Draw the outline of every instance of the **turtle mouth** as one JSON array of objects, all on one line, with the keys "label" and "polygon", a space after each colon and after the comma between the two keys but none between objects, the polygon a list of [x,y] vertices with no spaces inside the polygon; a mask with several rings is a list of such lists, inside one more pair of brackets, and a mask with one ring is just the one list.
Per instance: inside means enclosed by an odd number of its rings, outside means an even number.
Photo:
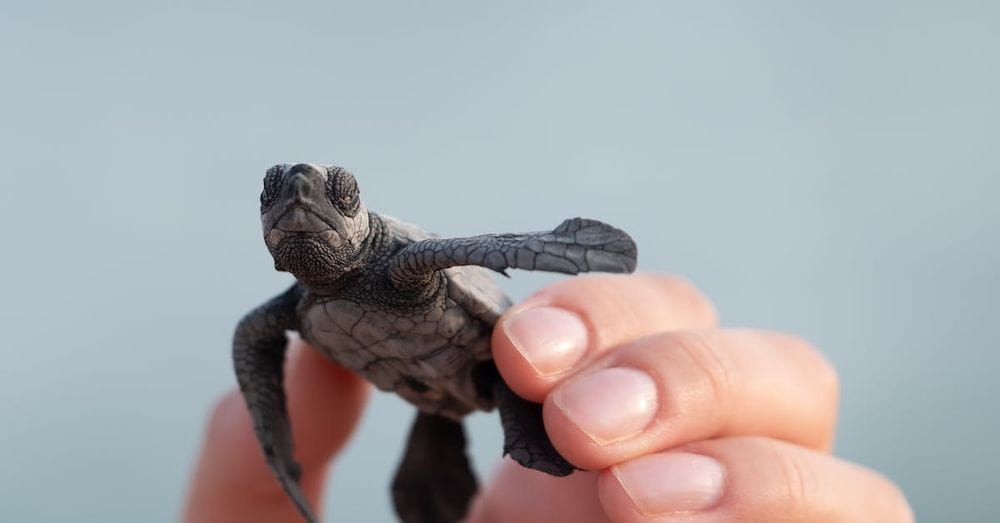
[{"label": "turtle mouth", "polygon": [[276,248],[287,242],[300,243],[303,241],[318,240],[334,248],[340,247],[343,243],[343,239],[339,233],[333,229],[329,229],[318,231],[286,231],[274,226],[265,237],[267,244],[273,248]]},{"label": "turtle mouth", "polygon": [[305,277],[310,278],[337,274],[342,256],[338,249],[333,248],[323,236],[326,231],[316,233],[310,232],[297,232],[285,233],[277,244],[270,247],[276,269],[293,273],[298,277]]}]

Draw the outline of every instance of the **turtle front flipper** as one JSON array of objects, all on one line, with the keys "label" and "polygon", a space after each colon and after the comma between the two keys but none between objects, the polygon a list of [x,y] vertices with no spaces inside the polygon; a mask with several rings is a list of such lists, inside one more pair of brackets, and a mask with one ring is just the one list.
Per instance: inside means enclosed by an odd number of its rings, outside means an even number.
[{"label": "turtle front flipper", "polygon": [[294,460],[291,431],[283,386],[283,366],[287,342],[285,331],[297,328],[296,309],[300,296],[300,288],[296,285],[247,314],[240,322],[235,333],[233,347],[233,358],[238,383],[252,419],[255,432],[262,448],[268,465],[305,519],[310,523],[318,521],[299,485],[300,467]]},{"label": "turtle front flipper", "polygon": [[399,288],[408,288],[423,285],[428,273],[454,266],[473,265],[485,267],[504,274],[508,268],[575,274],[594,271],[618,273],[629,273],[635,271],[637,252],[636,244],[628,234],[600,221],[581,218],[567,219],[553,230],[520,234],[492,234],[463,238],[435,238],[418,241],[399,251],[391,261],[389,272],[392,282]]},{"label": "turtle front flipper", "polygon": [[419,412],[410,433],[405,454],[392,484],[392,495],[397,514],[404,523],[447,523],[458,522],[466,515],[472,498],[477,490],[477,481],[465,451],[466,440],[462,423],[442,416]]}]

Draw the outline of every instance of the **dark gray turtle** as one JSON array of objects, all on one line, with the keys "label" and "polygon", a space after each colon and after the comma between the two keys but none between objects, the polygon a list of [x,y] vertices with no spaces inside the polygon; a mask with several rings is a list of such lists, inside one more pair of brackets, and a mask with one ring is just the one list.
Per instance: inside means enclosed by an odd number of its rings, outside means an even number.
[{"label": "dark gray turtle", "polygon": [[493,326],[510,302],[484,268],[503,273],[509,268],[550,271],[571,274],[590,271],[632,272],[636,263],[636,245],[626,233],[597,221],[578,218],[566,220],[552,231],[442,239],[395,219],[369,212],[361,201],[354,176],[339,166],[277,165],[266,172],[261,200],[262,231],[277,270],[291,272],[298,281],[290,289],[248,313],[235,330],[233,353],[237,377],[268,465],[307,521],[316,520],[298,484],[299,468],[294,459],[282,380],[286,331],[293,330],[335,362],[365,377],[382,390],[395,392],[419,408],[403,458],[391,488],[399,518],[407,522],[452,522],[462,518],[477,487],[466,453],[462,417],[474,410],[499,410],[505,436],[504,451],[522,465],[557,476],[567,475],[574,469],[552,446],[543,428],[541,406],[516,396],[500,377],[491,358],[490,339]]}]

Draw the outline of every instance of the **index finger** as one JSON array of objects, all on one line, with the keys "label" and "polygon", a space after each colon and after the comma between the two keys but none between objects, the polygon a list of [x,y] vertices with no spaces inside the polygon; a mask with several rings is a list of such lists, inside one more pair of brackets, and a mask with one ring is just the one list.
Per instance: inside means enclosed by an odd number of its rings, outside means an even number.
[{"label": "index finger", "polygon": [[505,313],[493,331],[492,343],[494,359],[505,380],[516,393],[529,400],[540,402],[558,382],[614,346],[654,334],[672,330],[707,329],[717,325],[716,312],[709,300],[690,283],[677,277],[644,273],[626,276],[616,275],[589,276],[565,280],[545,288]]}]

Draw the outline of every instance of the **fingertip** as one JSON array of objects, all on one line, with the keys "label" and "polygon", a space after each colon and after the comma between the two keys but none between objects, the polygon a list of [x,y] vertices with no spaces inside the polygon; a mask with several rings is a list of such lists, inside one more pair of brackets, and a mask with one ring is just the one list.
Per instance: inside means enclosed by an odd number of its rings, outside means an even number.
[{"label": "fingertip", "polygon": [[677,277],[643,273],[635,275],[605,275],[580,277],[562,281],[542,289],[501,317],[493,334],[493,354],[502,375],[516,393],[532,401],[541,401],[554,386],[587,363],[616,346],[651,334],[678,329],[688,330],[709,328],[717,325],[717,314],[711,302],[689,282]]},{"label": "fingertip", "polygon": [[529,304],[512,309],[500,320],[494,330],[492,343],[494,359],[501,374],[515,392],[530,401],[541,402],[549,391],[587,352],[590,338],[586,324],[574,313],[560,308]]},{"label": "fingertip", "polygon": [[508,457],[500,461],[492,476],[476,498],[469,514],[468,522],[481,523],[503,521],[567,521],[585,523],[604,521],[603,511],[597,498],[597,472],[577,471],[566,477],[557,477],[523,467]]},{"label": "fingertip", "polygon": [[611,521],[620,522],[640,521],[644,519],[640,510],[631,500],[611,468],[600,471],[598,476],[597,487],[597,496],[603,510]]},{"label": "fingertip", "polygon": [[602,445],[580,429],[566,414],[562,408],[555,404],[550,396],[544,401],[542,415],[546,432],[555,448],[564,458],[575,466],[583,470],[599,470],[608,466],[607,452]]},{"label": "fingertip", "polygon": [[285,378],[288,407],[297,457],[307,470],[311,465],[324,463],[343,447],[360,418],[369,394],[369,387],[365,381],[355,374],[329,360],[313,347],[295,335],[290,340]]},{"label": "fingertip", "polygon": [[726,489],[720,503],[709,512],[712,517],[727,520],[737,518],[759,521],[771,521],[781,518],[799,521],[867,521],[912,522],[912,510],[899,488],[881,474],[856,464],[850,463],[824,453],[775,439],[759,437],[734,437],[701,441],[683,446],[683,451],[710,457],[723,465],[726,472]]},{"label": "fingertip", "polygon": [[285,374],[286,388],[289,393],[309,397],[326,398],[346,395],[346,399],[356,401],[359,395],[363,396],[367,391],[367,382],[358,375],[335,363],[325,356],[321,352],[297,335],[289,336]]},{"label": "fingertip", "polygon": [[597,482],[597,497],[604,513],[608,516],[609,520],[618,523],[649,521],[651,518],[637,505],[623,485],[617,472],[613,467],[602,470],[599,474]]}]

